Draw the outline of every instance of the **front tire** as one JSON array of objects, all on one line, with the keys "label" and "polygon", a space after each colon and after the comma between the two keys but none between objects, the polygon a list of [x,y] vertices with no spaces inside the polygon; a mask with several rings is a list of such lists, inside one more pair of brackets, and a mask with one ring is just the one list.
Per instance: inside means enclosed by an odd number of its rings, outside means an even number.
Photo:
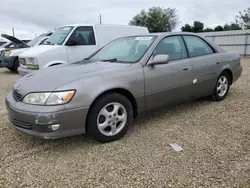
[{"label": "front tire", "polygon": [[19,61],[18,59],[15,59],[13,65],[13,71],[17,73],[18,73]]},{"label": "front tire", "polygon": [[111,142],[120,139],[124,136],[127,131],[128,127],[132,126],[133,120],[133,109],[131,104],[129,100],[124,96],[118,93],[107,93],[96,100],[90,110],[87,120],[86,129],[87,135],[91,137],[95,140],[102,143]]},{"label": "front tire", "polygon": [[213,92],[213,97],[211,98],[215,101],[221,101],[225,99],[226,98],[230,88],[230,77],[228,73],[224,71],[225,72],[222,72],[217,80],[215,88]]}]

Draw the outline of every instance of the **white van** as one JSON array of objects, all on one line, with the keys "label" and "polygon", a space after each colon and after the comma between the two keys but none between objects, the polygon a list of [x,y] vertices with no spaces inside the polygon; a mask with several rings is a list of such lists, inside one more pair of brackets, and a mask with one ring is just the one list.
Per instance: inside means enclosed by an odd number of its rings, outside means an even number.
[{"label": "white van", "polygon": [[19,55],[20,66],[18,69],[19,74],[22,76],[26,74],[30,73],[38,69],[45,68],[56,65],[61,64],[70,63],[82,60],[87,57],[93,53],[101,47],[113,40],[120,37],[132,35],[143,34],[149,33],[148,29],[145,27],[130,26],[108,25],[88,25],[77,24],[73,25],[69,25],[58,28],[46,41],[44,44],[33,48]]},{"label": "white van", "polygon": [[48,37],[49,36],[53,33],[52,32],[48,32],[41,35],[28,42],[27,44],[24,42],[12,36],[11,36],[4,34],[0,35],[13,43],[12,44],[12,45],[7,48],[5,47],[0,54],[0,67],[4,67],[9,69],[11,71],[15,71],[16,73],[19,66],[18,55],[28,50],[32,47],[34,47],[43,44]]}]

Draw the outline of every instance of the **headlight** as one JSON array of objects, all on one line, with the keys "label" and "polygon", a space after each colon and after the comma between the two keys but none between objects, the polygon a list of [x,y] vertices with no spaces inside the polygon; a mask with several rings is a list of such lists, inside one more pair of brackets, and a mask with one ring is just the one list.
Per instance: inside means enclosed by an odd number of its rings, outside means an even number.
[{"label": "headlight", "polygon": [[5,57],[10,56],[11,52],[12,51],[6,51],[4,52],[4,56],[7,56]]},{"label": "headlight", "polygon": [[27,58],[27,63],[32,64],[37,64],[35,58]]},{"label": "headlight", "polygon": [[65,104],[69,102],[73,97],[75,93],[75,91],[73,90],[69,91],[57,92],[39,93],[31,93],[25,96],[22,102],[29,104],[40,105],[54,105]]},{"label": "headlight", "polygon": [[39,69],[39,66],[35,58],[27,58],[27,62],[26,63],[28,68],[31,69],[35,69],[35,70]]}]

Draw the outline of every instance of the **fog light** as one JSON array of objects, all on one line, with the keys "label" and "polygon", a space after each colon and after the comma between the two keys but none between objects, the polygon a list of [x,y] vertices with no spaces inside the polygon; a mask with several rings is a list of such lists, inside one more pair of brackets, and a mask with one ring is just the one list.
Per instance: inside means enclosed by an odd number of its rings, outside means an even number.
[{"label": "fog light", "polygon": [[61,124],[52,124],[54,125],[50,125],[47,127],[53,131],[55,131],[59,129],[60,125]]}]

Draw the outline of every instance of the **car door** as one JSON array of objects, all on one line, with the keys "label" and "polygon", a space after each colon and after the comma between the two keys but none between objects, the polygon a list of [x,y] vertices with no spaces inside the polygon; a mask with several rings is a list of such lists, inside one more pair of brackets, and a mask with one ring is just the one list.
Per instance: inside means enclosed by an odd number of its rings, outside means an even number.
[{"label": "car door", "polygon": [[166,105],[174,104],[190,99],[190,86],[192,86],[192,67],[190,61],[187,57],[187,52],[182,37],[177,35],[178,36],[169,36],[161,40],[154,50],[152,57],[161,54],[165,54],[169,56],[169,61],[167,64],[151,65],[147,65],[143,67],[145,78],[145,101],[147,110],[160,107]]},{"label": "car door", "polygon": [[[82,60],[90,55],[98,49],[98,48],[96,44],[95,34],[92,26],[84,26],[80,27],[77,27],[70,37],[69,36],[68,42],[66,42],[68,57],[68,59],[70,63]],[[76,42],[76,43],[72,45],[72,41]]]},{"label": "car door", "polygon": [[184,35],[183,37],[185,41],[188,51],[191,62],[193,68],[194,82],[192,93],[193,98],[197,98],[205,96],[212,94],[212,92],[215,86],[218,75],[219,70],[220,72],[220,67],[219,67],[221,63],[219,57],[220,59],[219,54],[215,52],[215,51],[206,41],[201,38],[197,36],[191,35]]}]

